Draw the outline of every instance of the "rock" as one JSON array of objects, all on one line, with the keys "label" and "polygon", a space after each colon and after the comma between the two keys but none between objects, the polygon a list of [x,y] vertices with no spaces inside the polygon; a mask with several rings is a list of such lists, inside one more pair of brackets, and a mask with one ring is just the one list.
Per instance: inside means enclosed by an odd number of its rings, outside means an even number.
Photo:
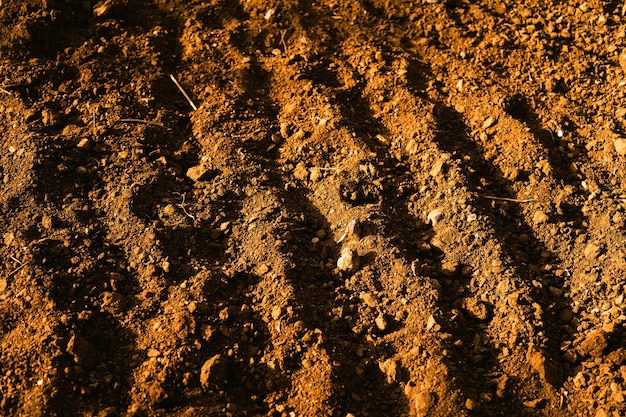
[{"label": "rock", "polygon": [[310,169],[310,174],[309,176],[311,181],[316,182],[321,179],[323,178],[323,174],[321,170],[318,168],[314,167]]},{"label": "rock", "polygon": [[80,336],[74,334],[70,339],[67,346],[67,352],[73,356],[75,362],[80,365],[86,368],[91,368],[95,364],[96,358],[96,353],[95,349],[92,344],[85,339]]},{"label": "rock", "polygon": [[379,362],[379,367],[381,371],[385,374],[387,378],[387,383],[391,384],[397,381],[397,362],[391,359],[388,359],[383,362]]},{"label": "rock", "polygon": [[203,179],[209,171],[208,168],[205,167],[201,165],[197,165],[188,169],[186,173],[186,176],[195,182],[203,180]]},{"label": "rock", "polygon": [[341,271],[350,272],[354,272],[358,269],[359,265],[359,257],[357,251],[351,248],[343,248],[340,256],[337,262],[337,266]]},{"label": "rock", "polygon": [[619,138],[614,140],[614,144],[615,150],[617,154],[622,156],[626,155],[626,139],[622,138]]},{"label": "rock", "polygon": [[545,212],[538,210],[540,211],[536,211],[533,216],[533,223],[538,224],[546,223],[549,219],[549,218],[546,213],[543,213]]},{"label": "rock", "polygon": [[523,402],[523,406],[529,408],[538,408],[542,407],[545,403],[545,400],[543,399],[536,399],[532,400],[526,401]]},{"label": "rock", "polygon": [[531,346],[528,351],[527,355],[527,359],[530,365],[539,375],[542,379],[552,385],[558,385],[561,381],[561,377],[559,372],[554,364],[550,360],[541,350],[534,346]]},{"label": "rock", "polygon": [[473,318],[480,320],[486,320],[488,313],[487,308],[485,304],[473,298],[464,298],[462,304],[463,309]]},{"label": "rock", "polygon": [[435,319],[433,315],[430,315],[427,321],[426,328],[426,330],[433,330],[437,331],[437,327],[439,326]]},{"label": "rock", "polygon": [[430,221],[433,226],[437,224],[443,216],[443,211],[439,209],[435,209],[428,213],[427,217],[428,221]]},{"label": "rock", "polygon": [[307,180],[309,176],[309,172],[306,166],[303,162],[299,162],[296,166],[293,172],[294,177],[299,180],[303,181]]},{"label": "rock", "polygon": [[626,50],[624,50],[620,53],[619,58],[619,63],[623,71],[626,73]]},{"label": "rock", "polygon": [[585,338],[576,346],[576,350],[580,355],[585,356],[596,357],[600,357],[608,345],[607,335],[604,331],[600,330],[593,330],[587,334]]},{"label": "rock", "polygon": [[485,119],[482,125],[482,129],[486,129],[490,127],[494,124],[495,120],[492,116],[490,116],[486,119]]},{"label": "rock", "polygon": [[584,250],[584,254],[587,259],[590,260],[595,260],[599,255],[601,250],[600,246],[597,245],[593,243],[588,243],[590,244],[587,244]]},{"label": "rock", "polygon": [[371,308],[375,308],[378,304],[378,300],[369,292],[360,292],[359,297],[363,302],[366,305]]},{"label": "rock", "polygon": [[276,306],[272,308],[271,316],[274,320],[278,320],[282,315],[283,311],[281,307],[280,306]]},{"label": "rock", "polygon": [[379,330],[384,331],[387,327],[387,322],[383,314],[381,313],[376,317],[375,322],[376,325]]},{"label": "rock", "polygon": [[480,404],[477,402],[469,398],[468,398],[465,403],[465,408],[468,410],[476,410],[479,406]]},{"label": "rock", "polygon": [[435,400],[434,395],[428,392],[422,391],[415,396],[415,400],[416,414],[419,417],[426,417],[429,411],[435,404]]},{"label": "rock", "polygon": [[201,368],[200,377],[200,383],[203,389],[208,390],[217,390],[224,387],[227,383],[228,369],[227,363],[221,355],[217,354],[205,362]]}]

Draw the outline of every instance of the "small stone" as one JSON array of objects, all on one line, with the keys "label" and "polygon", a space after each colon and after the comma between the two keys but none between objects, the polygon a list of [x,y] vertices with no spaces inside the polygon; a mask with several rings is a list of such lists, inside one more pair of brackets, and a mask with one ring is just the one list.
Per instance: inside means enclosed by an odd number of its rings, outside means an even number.
[{"label": "small stone", "polygon": [[189,178],[194,182],[201,181],[206,174],[207,174],[209,170],[205,167],[201,165],[200,165],[189,168],[187,171],[185,175]]},{"label": "small stone", "polygon": [[483,122],[482,127],[484,129],[486,129],[490,127],[494,124],[495,120],[492,116],[490,116]]},{"label": "small stone", "polygon": [[617,138],[619,139],[614,140],[614,146],[617,154],[622,156],[626,155],[626,139],[622,138]]},{"label": "small stone", "polygon": [[622,51],[619,56],[619,63],[623,71],[626,73],[626,49]]},{"label": "small stone", "polygon": [[426,328],[426,330],[430,330],[435,328],[436,325],[437,327],[437,323],[433,315],[430,315],[427,321]]},{"label": "small stone", "polygon": [[78,142],[77,147],[83,149],[89,149],[90,145],[90,143],[89,139],[85,138],[83,138]]},{"label": "small stone", "polygon": [[601,408],[598,408],[596,412],[594,417],[609,417],[609,415],[607,411]]},{"label": "small stone", "polygon": [[364,302],[364,304],[371,308],[375,308],[378,304],[378,303],[375,297],[369,292],[361,292],[359,295],[360,299]]},{"label": "small stone", "polygon": [[523,406],[529,408],[537,408],[543,405],[544,401],[543,399],[535,399],[533,400],[525,401],[523,402]]},{"label": "small stone", "polygon": [[433,226],[437,224],[443,216],[443,211],[439,209],[435,209],[428,213],[427,217],[428,221],[430,221]]},{"label": "small stone", "polygon": [[527,359],[530,365],[539,375],[543,380],[553,385],[557,385],[561,382],[561,378],[560,374],[554,365],[544,353],[539,349],[533,346],[531,346],[528,351],[527,355]]},{"label": "small stone", "polygon": [[168,217],[174,214],[175,212],[175,208],[172,204],[168,204],[167,206],[163,208],[162,213],[163,216]]},{"label": "small stone", "polygon": [[302,181],[306,180],[309,176],[309,172],[306,166],[303,162],[299,162],[294,169],[293,174],[295,178]]},{"label": "small stone", "polygon": [[337,262],[337,266],[341,271],[350,272],[354,272],[358,269],[359,265],[359,257],[357,251],[351,248],[343,248],[340,256]]},{"label": "small stone", "polygon": [[584,250],[584,254],[586,258],[590,260],[594,260],[599,256],[601,249],[599,246],[593,243],[588,243],[590,244],[587,244]]},{"label": "small stone", "polygon": [[283,312],[281,307],[280,306],[276,306],[272,309],[271,316],[274,320],[278,320],[282,315]]},{"label": "small stone", "polygon": [[161,353],[158,349],[150,348],[147,353],[147,356],[151,358],[153,358],[157,357],[161,355]]},{"label": "small stone", "polygon": [[41,220],[41,224],[45,229],[50,230],[53,228],[53,221],[51,217],[47,215],[43,215]]},{"label": "small stone", "polygon": [[375,322],[376,325],[379,330],[384,331],[387,327],[387,322],[383,314],[381,313],[376,317]]},{"label": "small stone", "polygon": [[587,334],[583,341],[579,343],[576,347],[577,352],[582,356],[599,357],[601,356],[608,345],[608,340],[607,335],[604,331],[600,330],[593,330]]},{"label": "small stone", "polygon": [[217,354],[203,364],[200,374],[200,385],[206,390],[210,390],[219,389],[224,386],[227,381],[227,364],[221,354]]},{"label": "small stone", "polygon": [[422,391],[415,396],[415,405],[418,417],[426,417],[430,409],[434,406],[435,400],[434,396],[431,393]]},{"label": "small stone", "polygon": [[465,408],[469,410],[474,410],[478,408],[479,405],[480,404],[475,401],[469,398],[468,398],[465,403]]},{"label": "small stone", "polygon": [[546,223],[549,219],[549,218],[545,212],[541,211],[536,211],[533,216],[533,221],[535,224],[539,224]]},{"label": "small stone", "polygon": [[323,175],[322,171],[318,168],[314,168],[316,167],[310,169],[310,175],[309,177],[311,181],[316,182],[322,178],[324,176]]},{"label": "small stone", "polygon": [[388,359],[383,362],[379,362],[379,367],[381,371],[385,374],[387,378],[387,383],[391,384],[397,381],[397,362],[391,359]]},{"label": "small stone", "polygon": [[85,339],[80,336],[76,335],[72,335],[68,343],[66,351],[73,356],[74,360],[77,364],[88,368],[92,367],[95,363],[96,359],[96,355],[95,350],[92,344]]}]

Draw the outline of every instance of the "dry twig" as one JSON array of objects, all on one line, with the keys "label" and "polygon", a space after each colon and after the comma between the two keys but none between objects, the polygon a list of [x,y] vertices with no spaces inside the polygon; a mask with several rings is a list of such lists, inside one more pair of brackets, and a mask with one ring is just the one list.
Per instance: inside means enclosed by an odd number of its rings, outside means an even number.
[{"label": "dry twig", "polygon": [[194,111],[198,110],[197,109],[196,105],[194,103],[186,92],[176,79],[173,74],[169,74],[171,79],[187,100]]},{"label": "dry twig", "polygon": [[171,128],[169,128],[163,125],[158,123],[140,119],[121,119],[116,122],[117,123],[136,123],[148,125],[162,128],[167,130],[171,130]]},{"label": "dry twig", "polygon": [[502,197],[492,196],[484,195],[486,196],[481,196],[484,198],[499,201],[503,201],[521,203],[527,203],[536,201],[536,199],[518,199]]}]

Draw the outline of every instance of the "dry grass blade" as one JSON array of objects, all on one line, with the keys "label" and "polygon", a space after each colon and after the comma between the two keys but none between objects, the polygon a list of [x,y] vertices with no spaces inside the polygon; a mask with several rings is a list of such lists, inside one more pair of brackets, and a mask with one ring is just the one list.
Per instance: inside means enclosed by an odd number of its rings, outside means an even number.
[{"label": "dry grass blade", "polygon": [[183,88],[176,79],[173,74],[169,74],[171,79],[187,100],[194,111],[196,111],[197,107]]},{"label": "dry grass blade", "polygon": [[536,201],[536,199],[517,199],[504,197],[490,196],[486,195],[481,197],[485,198],[498,201],[503,201],[521,203],[527,203]]}]

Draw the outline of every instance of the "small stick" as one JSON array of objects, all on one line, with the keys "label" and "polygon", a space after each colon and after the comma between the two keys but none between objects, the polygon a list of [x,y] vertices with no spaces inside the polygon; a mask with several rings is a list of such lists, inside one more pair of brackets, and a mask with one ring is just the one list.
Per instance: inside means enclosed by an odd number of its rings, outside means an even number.
[{"label": "small stick", "polygon": [[121,119],[116,122],[117,123],[135,123],[144,124],[152,126],[159,127],[164,129],[171,130],[171,129],[163,125],[158,123],[140,119]]},{"label": "small stick", "polygon": [[287,52],[287,47],[284,39],[286,34],[289,29],[284,29],[286,30],[280,31],[281,44],[282,43],[284,50],[285,55]]},{"label": "small stick", "polygon": [[[9,88],[18,87],[26,85],[27,84],[22,84],[16,83],[18,84],[8,84],[0,85],[0,92],[2,92],[6,94],[12,95],[12,93],[6,89]],[[1,5],[1,0],[0,3]]]},{"label": "small stick", "polygon": [[491,196],[485,195],[486,196],[481,196],[484,198],[494,200],[511,202],[522,203],[534,202],[537,199],[517,199],[502,197]]},{"label": "small stick", "polygon": [[194,103],[186,92],[176,79],[173,74],[169,74],[171,79],[175,84],[187,100],[194,111],[198,110],[197,109],[196,105]]},{"label": "small stick", "polygon": [[8,274],[9,279],[10,278],[12,277],[25,267],[28,264],[24,263],[18,267]]},{"label": "small stick", "polygon": [[177,194],[181,196],[182,200],[182,202],[176,206],[180,207],[178,208],[181,208],[185,215],[186,215],[193,220],[195,220],[195,216],[191,215],[193,214],[188,213],[185,207],[185,194],[183,193],[174,192],[173,194]]},{"label": "small stick", "polygon": [[95,108],[93,112],[92,111],[93,119],[93,130],[92,128],[93,139],[95,140],[97,139],[97,135],[96,118],[96,113]]}]

